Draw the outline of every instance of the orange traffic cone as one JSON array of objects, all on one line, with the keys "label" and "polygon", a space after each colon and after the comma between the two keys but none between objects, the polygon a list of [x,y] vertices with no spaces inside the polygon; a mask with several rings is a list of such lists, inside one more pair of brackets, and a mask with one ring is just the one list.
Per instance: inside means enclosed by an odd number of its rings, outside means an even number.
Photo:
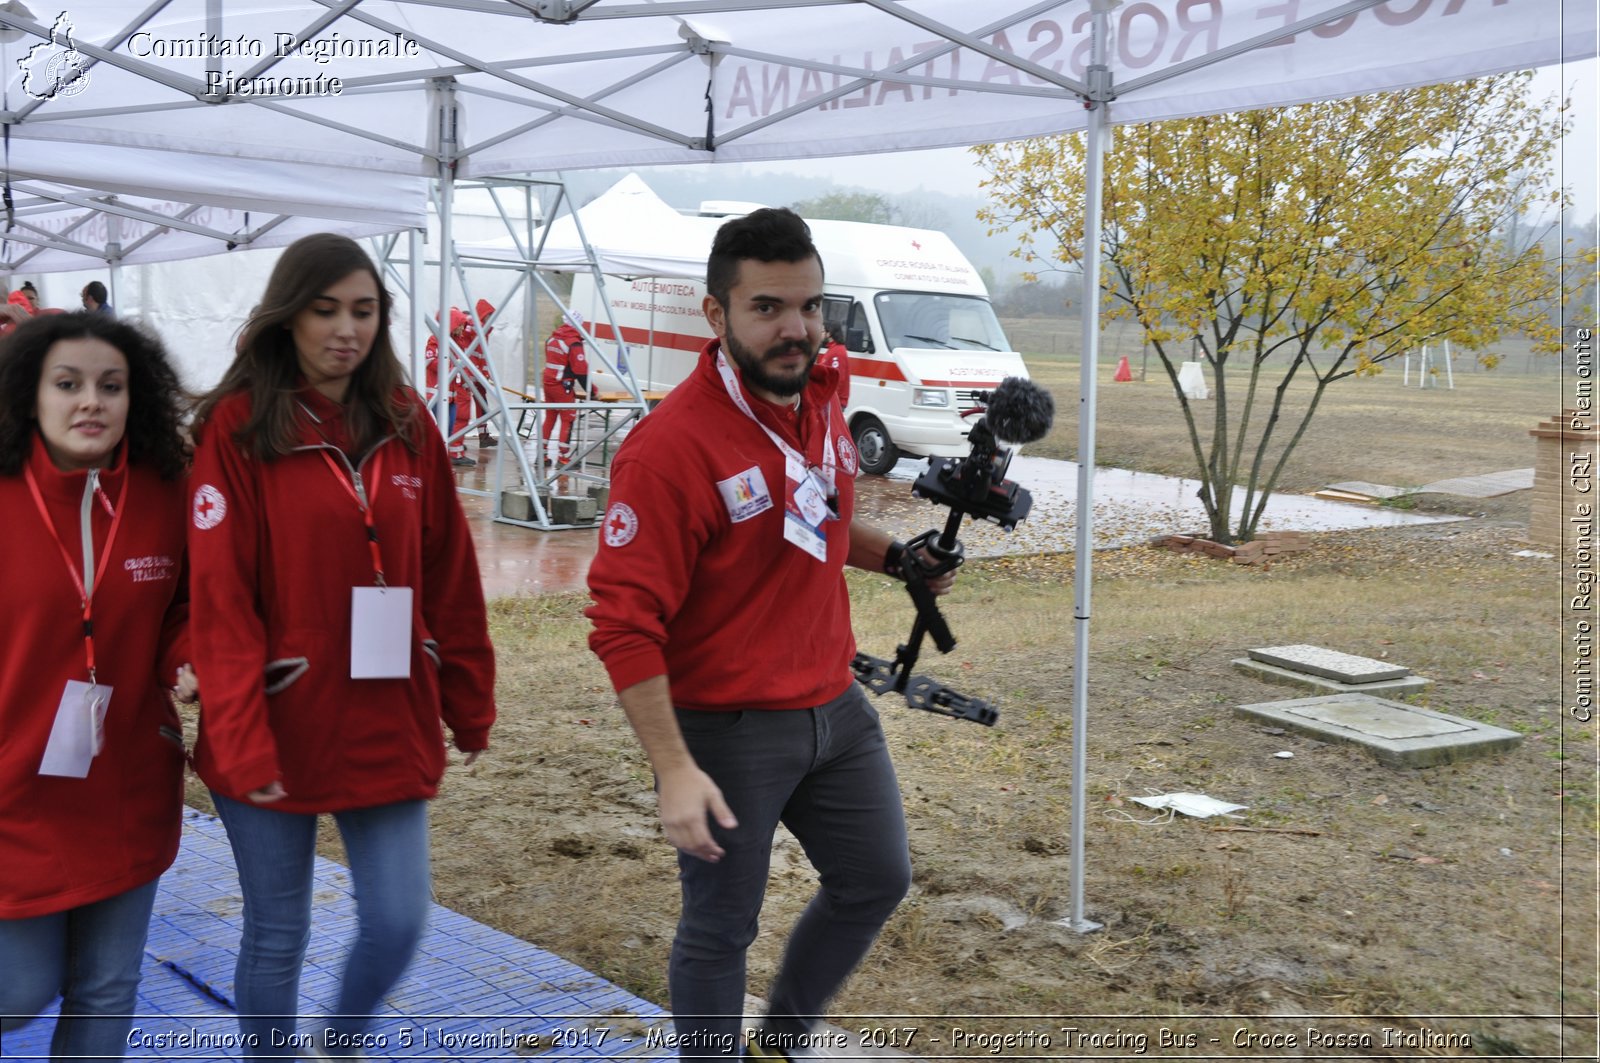
[{"label": "orange traffic cone", "polygon": [[1132,380],[1131,371],[1127,355],[1120,359],[1113,378],[1115,382],[1128,382]]}]

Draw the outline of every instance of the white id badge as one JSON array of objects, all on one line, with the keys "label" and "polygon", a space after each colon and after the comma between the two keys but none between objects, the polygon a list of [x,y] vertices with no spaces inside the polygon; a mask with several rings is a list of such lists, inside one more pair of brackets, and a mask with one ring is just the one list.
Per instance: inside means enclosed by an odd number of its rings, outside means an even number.
[{"label": "white id badge", "polygon": [[831,515],[824,492],[812,476],[808,476],[795,488],[795,501],[801,517],[809,526],[818,527]]},{"label": "white id badge", "polygon": [[413,590],[408,587],[355,587],[352,594],[351,675],[353,679],[409,678],[411,674],[411,652],[413,621]]},{"label": "white id badge", "polygon": [[93,758],[101,749],[105,716],[113,690],[109,687],[69,679],[62,695],[39,770],[40,775],[82,778],[87,776]]},{"label": "white id badge", "polygon": [[827,544],[825,536],[815,527],[807,525],[795,511],[791,510],[785,513],[784,538],[813,556],[816,560],[825,562],[827,557]]}]

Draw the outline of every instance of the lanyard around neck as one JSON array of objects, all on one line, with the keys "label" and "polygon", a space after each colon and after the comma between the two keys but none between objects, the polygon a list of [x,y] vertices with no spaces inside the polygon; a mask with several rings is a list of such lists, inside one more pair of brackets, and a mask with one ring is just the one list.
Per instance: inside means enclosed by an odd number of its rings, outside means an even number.
[{"label": "lanyard around neck", "polygon": [[376,587],[386,586],[377,529],[373,512],[377,491],[381,483],[381,472],[382,456],[381,450],[373,456],[370,494],[366,490],[359,472],[352,470],[353,481],[325,449],[318,451],[336,479],[356,503],[363,516],[374,569]]},{"label": "lanyard around neck", "polygon": [[[59,530],[55,527],[30,464],[24,464],[24,476],[37,509],[64,559],[68,573],[80,597],[87,669],[91,685],[96,683],[96,666],[93,633],[92,605],[94,594],[100,589],[125,509],[125,502],[132,473],[131,469],[125,470],[115,506],[112,511],[111,525],[99,559],[94,564],[92,588],[86,587],[83,575],[74,561],[71,553],[61,541]],[[99,470],[90,470],[90,476],[98,478]],[[98,481],[95,490],[99,491]]]},{"label": "lanyard around neck", "polygon": [[[809,464],[803,455],[765,424],[758,419],[741,390],[738,379],[729,365],[723,352],[719,347],[716,353],[716,365],[726,390],[732,400],[742,413],[763,430],[789,462],[796,463],[802,469],[808,468]],[[832,438],[828,424],[829,412],[825,406],[822,412],[824,420],[823,430],[824,440],[823,469],[829,496],[836,494],[836,462]]]}]

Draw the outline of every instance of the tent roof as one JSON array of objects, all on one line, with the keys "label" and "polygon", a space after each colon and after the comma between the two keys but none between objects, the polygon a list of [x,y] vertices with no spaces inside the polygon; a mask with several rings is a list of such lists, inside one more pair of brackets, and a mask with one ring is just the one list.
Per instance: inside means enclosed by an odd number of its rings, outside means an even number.
[{"label": "tent roof", "polygon": [[[163,149],[202,159],[265,159],[433,176],[441,158],[455,159],[457,176],[623,165],[844,155],[954,145],[1071,130],[1083,126],[1082,96],[1114,95],[1113,121],[1137,121],[1282,104],[1443,81],[1594,56],[1596,15],[1594,0],[1296,0],[1143,0],[1114,8],[1110,90],[1084,70],[1091,0],[919,0],[365,0],[169,0],[133,14],[122,0],[76,0],[54,24],[0,12],[0,22],[23,32],[4,47],[12,141],[44,140]],[[460,125],[441,129],[435,104],[453,93]],[[251,93],[263,85],[297,94],[269,98]]]},{"label": "tent roof", "polygon": [[207,158],[203,165],[183,166],[159,150],[52,142],[14,142],[8,173],[15,206],[11,227],[0,234],[0,273],[39,273],[88,268],[110,262],[128,264],[185,259],[240,248],[282,246],[307,233],[332,230],[358,238],[427,224],[427,179],[397,174],[352,173],[281,162]]}]

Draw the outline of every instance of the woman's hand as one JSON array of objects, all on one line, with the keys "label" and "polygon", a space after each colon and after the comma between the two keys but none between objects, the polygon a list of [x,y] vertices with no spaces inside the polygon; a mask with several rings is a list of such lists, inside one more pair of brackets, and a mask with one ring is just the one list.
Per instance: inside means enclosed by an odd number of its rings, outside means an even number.
[{"label": "woman's hand", "polygon": [[199,699],[199,685],[197,677],[191,665],[186,663],[178,669],[175,684],[172,688],[172,696],[177,703],[184,705],[191,705],[197,703]]},{"label": "woman's hand", "polygon": [[253,804],[270,804],[288,796],[280,781],[274,781],[265,787],[248,792],[246,796]]}]

